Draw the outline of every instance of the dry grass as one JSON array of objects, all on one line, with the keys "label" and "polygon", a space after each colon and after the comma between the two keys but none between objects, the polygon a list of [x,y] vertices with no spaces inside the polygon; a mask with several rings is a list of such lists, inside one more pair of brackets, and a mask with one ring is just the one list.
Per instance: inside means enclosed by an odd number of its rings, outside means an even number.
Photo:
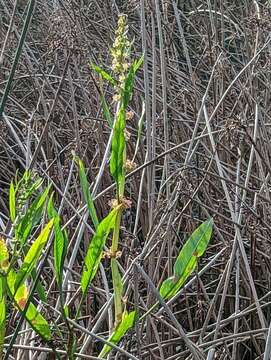
[{"label": "dry grass", "polygon": [[[104,217],[109,208],[108,202],[115,194],[107,167],[99,174],[110,131],[101,109],[99,79],[89,68],[88,63],[92,61],[109,70],[111,60],[109,50],[114,38],[114,30],[119,11],[129,15],[130,37],[135,37],[135,56],[145,53],[146,60],[136,79],[136,89],[131,106],[134,116],[127,126],[131,136],[127,149],[127,157],[132,158],[135,150],[138,122],[142,109],[142,98],[146,106],[145,123],[136,160],[138,168],[128,176],[126,196],[131,198],[133,205],[122,224],[121,242],[122,254],[120,261],[125,276],[128,307],[134,305],[143,315],[156,299],[155,289],[171,272],[175,257],[187,236],[200,222],[213,215],[215,222],[215,233],[206,254],[199,264],[198,272],[168,305],[147,316],[147,321],[137,324],[135,331],[126,337],[121,347],[138,359],[192,359],[181,335],[184,329],[186,335],[202,353],[204,359],[270,359],[265,347],[270,319],[270,258],[271,252],[270,199],[270,127],[271,89],[270,35],[271,25],[268,1],[237,0],[231,1],[158,1],[38,1],[27,35],[0,123],[0,231],[7,236],[9,229],[7,199],[8,187],[17,170],[22,173],[29,166],[52,184],[59,202],[63,201],[62,216],[70,237],[64,286],[66,299],[75,313],[80,270],[93,225],[86,224],[77,170],[71,156],[72,149],[84,161],[94,193],[99,218]],[[102,344],[93,338],[94,334],[106,336],[112,284],[107,275],[109,264],[106,259],[86,303],[85,316],[78,324],[78,350],[85,359],[94,359]],[[14,2],[1,0],[0,40],[2,49],[7,34],[0,74],[0,94],[4,93],[26,14],[24,1],[18,1],[11,31],[8,35]],[[45,347],[27,331],[17,338],[9,359],[51,359]],[[57,323],[65,337],[65,330],[56,313],[58,296],[50,257],[40,275],[51,303],[43,305],[45,314]],[[8,334],[12,335],[16,326],[16,317],[9,318]],[[112,88],[105,87],[107,101],[112,102]],[[55,339],[56,349],[63,350],[61,337]],[[119,352],[111,358],[128,358]]]}]

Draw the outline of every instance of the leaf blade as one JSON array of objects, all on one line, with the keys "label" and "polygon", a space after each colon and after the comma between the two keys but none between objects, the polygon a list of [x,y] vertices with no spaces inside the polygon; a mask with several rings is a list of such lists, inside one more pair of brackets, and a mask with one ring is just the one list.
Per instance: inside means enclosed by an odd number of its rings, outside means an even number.
[{"label": "leaf blade", "polygon": [[170,298],[176,294],[184,284],[186,280],[196,268],[197,259],[203,255],[206,249],[212,234],[213,220],[214,219],[210,218],[203,223],[198,227],[196,229],[189,238],[184,245],[179,254],[174,265],[174,276],[169,277],[168,279],[164,280],[160,288],[160,295],[166,299]]},{"label": "leaf blade", "polygon": [[84,295],[86,293],[90,283],[94,278],[98,268],[102,255],[104,245],[111,229],[113,228],[115,219],[118,211],[119,207],[116,207],[100,222],[98,226],[95,234],[90,243],[84,262],[83,273],[81,279],[81,287]]},{"label": "leaf blade", "polygon": [[96,230],[99,223],[93,199],[90,190],[89,182],[88,182],[85,170],[84,164],[82,160],[78,158],[76,158],[77,163],[79,167],[79,172],[80,182],[85,202],[86,202],[90,216],[94,225],[94,226]]},{"label": "leaf blade", "polygon": [[21,222],[17,225],[15,230],[16,238],[20,240],[21,245],[24,245],[28,236],[35,225],[40,221],[46,200],[48,196],[50,190],[50,186],[48,186],[33,202],[30,206],[26,213],[20,221]]},{"label": "leaf blade", "polygon": [[[125,312],[123,316],[122,320],[113,332],[111,336],[109,337],[108,341],[116,345],[118,344],[123,337],[128,331],[129,329],[133,327],[136,319],[136,311],[133,311],[129,313]],[[103,348],[98,357],[100,359],[104,359],[108,354],[111,350],[113,348],[109,345],[105,344]]]},{"label": "leaf blade", "polygon": [[113,130],[112,147],[110,163],[110,170],[111,174],[115,181],[117,186],[117,193],[120,198],[123,194],[124,190],[125,170],[124,172],[125,140],[124,131],[126,123],[125,118],[125,111],[123,106],[121,106],[118,113],[114,126]]},{"label": "leaf blade", "polygon": [[9,209],[11,221],[14,222],[16,217],[16,194],[13,181],[11,181],[9,192]]},{"label": "leaf blade", "polygon": [[16,286],[16,281],[17,275],[14,270],[11,270],[8,275],[7,280],[7,284],[11,299],[16,307],[24,317],[25,319],[30,325],[34,331],[38,334],[46,341],[50,341],[52,338],[51,331],[48,323],[46,319],[40,313],[32,302],[30,302],[26,310],[25,307],[28,301],[28,289],[25,284],[21,284],[19,288],[15,292]]},{"label": "leaf blade", "polygon": [[116,85],[116,80],[109,74],[104,70],[102,69],[97,65],[93,63],[90,63],[90,67],[96,72],[100,75],[106,80],[113,85]]},{"label": "leaf blade", "polygon": [[16,294],[16,289],[20,286],[22,282],[26,279],[33,269],[41,254],[42,250],[46,243],[49,237],[54,221],[54,219],[53,219],[49,221],[49,222],[44,228],[41,232],[28,251],[24,259],[23,263],[16,276],[15,292]]},{"label": "leaf blade", "polygon": [[48,203],[48,212],[49,218],[54,220],[54,241],[53,245],[54,261],[54,268],[56,275],[56,279],[59,286],[62,282],[63,274],[64,261],[67,253],[67,248],[68,242],[66,232],[61,230],[60,219],[60,217],[55,209],[53,204],[53,200],[52,196],[51,196]]}]

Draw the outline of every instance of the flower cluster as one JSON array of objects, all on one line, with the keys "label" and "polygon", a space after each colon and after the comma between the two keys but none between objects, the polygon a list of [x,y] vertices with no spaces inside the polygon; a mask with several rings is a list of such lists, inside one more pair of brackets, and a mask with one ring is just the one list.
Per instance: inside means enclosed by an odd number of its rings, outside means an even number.
[{"label": "flower cluster", "polygon": [[115,33],[115,41],[111,50],[112,58],[113,58],[112,65],[112,70],[117,77],[116,93],[114,97],[114,101],[119,101],[121,98],[121,90],[123,89],[127,74],[130,66],[129,62],[130,52],[130,47],[131,45],[129,41],[127,36],[128,28],[126,19],[126,15],[119,15],[118,26]]}]

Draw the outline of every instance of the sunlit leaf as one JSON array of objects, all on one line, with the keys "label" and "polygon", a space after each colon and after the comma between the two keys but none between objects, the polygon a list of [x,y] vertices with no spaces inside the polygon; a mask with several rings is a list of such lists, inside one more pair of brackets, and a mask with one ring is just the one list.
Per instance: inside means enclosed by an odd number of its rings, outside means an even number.
[{"label": "sunlit leaf", "polygon": [[16,279],[16,288],[18,288],[30,274],[32,270],[35,266],[42,252],[42,250],[47,241],[54,222],[53,218],[44,228],[41,232],[37,239],[35,240],[25,256],[23,263],[17,274]]},{"label": "sunlit leaf", "polygon": [[117,84],[116,83],[116,80],[112,78],[112,76],[106,72],[106,71],[102,69],[97,65],[93,63],[92,64],[91,62],[90,67],[99,74],[106,80],[113,85]]},{"label": "sunlit leaf", "polygon": [[50,189],[49,185],[33,202],[30,206],[26,213],[16,227],[16,238],[20,240],[22,246],[25,242],[34,226],[38,224],[42,216],[43,211],[45,203],[48,197]]},{"label": "sunlit leaf", "polygon": [[5,333],[6,315],[5,293],[4,283],[4,279],[1,275],[0,277],[0,359],[2,359],[3,349]]},{"label": "sunlit leaf", "polygon": [[95,228],[96,230],[99,222],[96,212],[95,206],[91,195],[89,183],[86,175],[85,168],[83,163],[80,159],[76,157],[75,159],[78,164],[79,168],[79,170],[80,182],[83,193],[84,199],[87,205],[89,212],[90,215]]},{"label": "sunlit leaf", "polygon": [[[133,327],[136,319],[136,313],[137,312],[133,311],[129,313],[125,312],[124,311],[122,320],[113,332],[111,336],[109,337],[108,341],[116,345],[120,342],[123,337],[128,331],[130,329]],[[106,344],[103,348],[99,355],[98,359],[104,359],[108,355],[112,348],[112,347]]]},{"label": "sunlit leaf", "polygon": [[53,205],[53,201],[51,196],[48,205],[48,212],[50,219],[54,219],[54,267],[56,274],[56,278],[59,286],[62,282],[63,272],[64,261],[66,256],[67,250],[67,236],[65,232],[61,230],[60,219],[60,218],[58,214]]},{"label": "sunlit leaf", "polygon": [[184,245],[177,258],[174,267],[174,276],[167,279],[162,283],[160,290],[160,295],[164,298],[169,298],[173,296],[178,292],[185,282],[195,269],[197,264],[197,260],[203,255],[211,238],[212,232],[213,223],[213,219],[210,218],[199,226],[192,234],[189,238]]},{"label": "sunlit leaf", "polygon": [[10,185],[9,194],[9,209],[11,221],[14,222],[16,217],[16,205],[15,190],[13,182],[13,180]]},{"label": "sunlit leaf", "polygon": [[50,328],[48,323],[46,320],[37,309],[34,304],[30,302],[27,309],[25,309],[26,305],[28,301],[28,291],[27,287],[23,284],[17,289],[15,295],[15,284],[17,277],[15,272],[12,270],[8,273],[7,282],[9,289],[11,299],[16,307],[23,315],[26,320],[30,325],[34,331],[38,334],[46,341],[48,341],[52,339]]},{"label": "sunlit leaf", "polygon": [[117,192],[119,197],[123,196],[124,188],[125,170],[124,172],[125,150],[125,138],[124,134],[125,124],[125,112],[123,106],[119,110],[114,126],[113,132],[112,145],[111,157],[110,162],[110,171],[117,185]]},{"label": "sunlit leaf", "polygon": [[81,280],[81,287],[84,295],[87,290],[90,283],[94,278],[101,260],[104,246],[111,229],[114,227],[116,216],[119,208],[117,207],[111,211],[99,224],[97,228],[96,232],[91,241],[84,261],[84,265],[83,272]]},{"label": "sunlit leaf", "polygon": [[3,238],[0,238],[0,270],[3,271],[7,271],[7,270],[9,266],[9,254],[7,246]]}]

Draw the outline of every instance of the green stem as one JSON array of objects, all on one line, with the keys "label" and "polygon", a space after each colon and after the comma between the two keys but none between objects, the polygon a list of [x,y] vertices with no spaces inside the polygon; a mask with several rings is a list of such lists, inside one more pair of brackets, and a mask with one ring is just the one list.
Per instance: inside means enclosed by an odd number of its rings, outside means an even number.
[{"label": "green stem", "polygon": [[121,276],[118,267],[116,256],[118,249],[119,235],[120,229],[120,225],[122,213],[122,209],[120,209],[117,215],[114,229],[111,250],[111,264],[112,276],[114,292],[114,296],[115,318],[115,327],[121,321],[122,317],[122,296],[123,286]]},{"label": "green stem", "polygon": [[119,209],[118,213],[116,217],[116,220],[113,232],[112,244],[111,248],[111,252],[114,256],[118,249],[119,235],[120,229],[120,225],[122,213],[122,209]]}]

